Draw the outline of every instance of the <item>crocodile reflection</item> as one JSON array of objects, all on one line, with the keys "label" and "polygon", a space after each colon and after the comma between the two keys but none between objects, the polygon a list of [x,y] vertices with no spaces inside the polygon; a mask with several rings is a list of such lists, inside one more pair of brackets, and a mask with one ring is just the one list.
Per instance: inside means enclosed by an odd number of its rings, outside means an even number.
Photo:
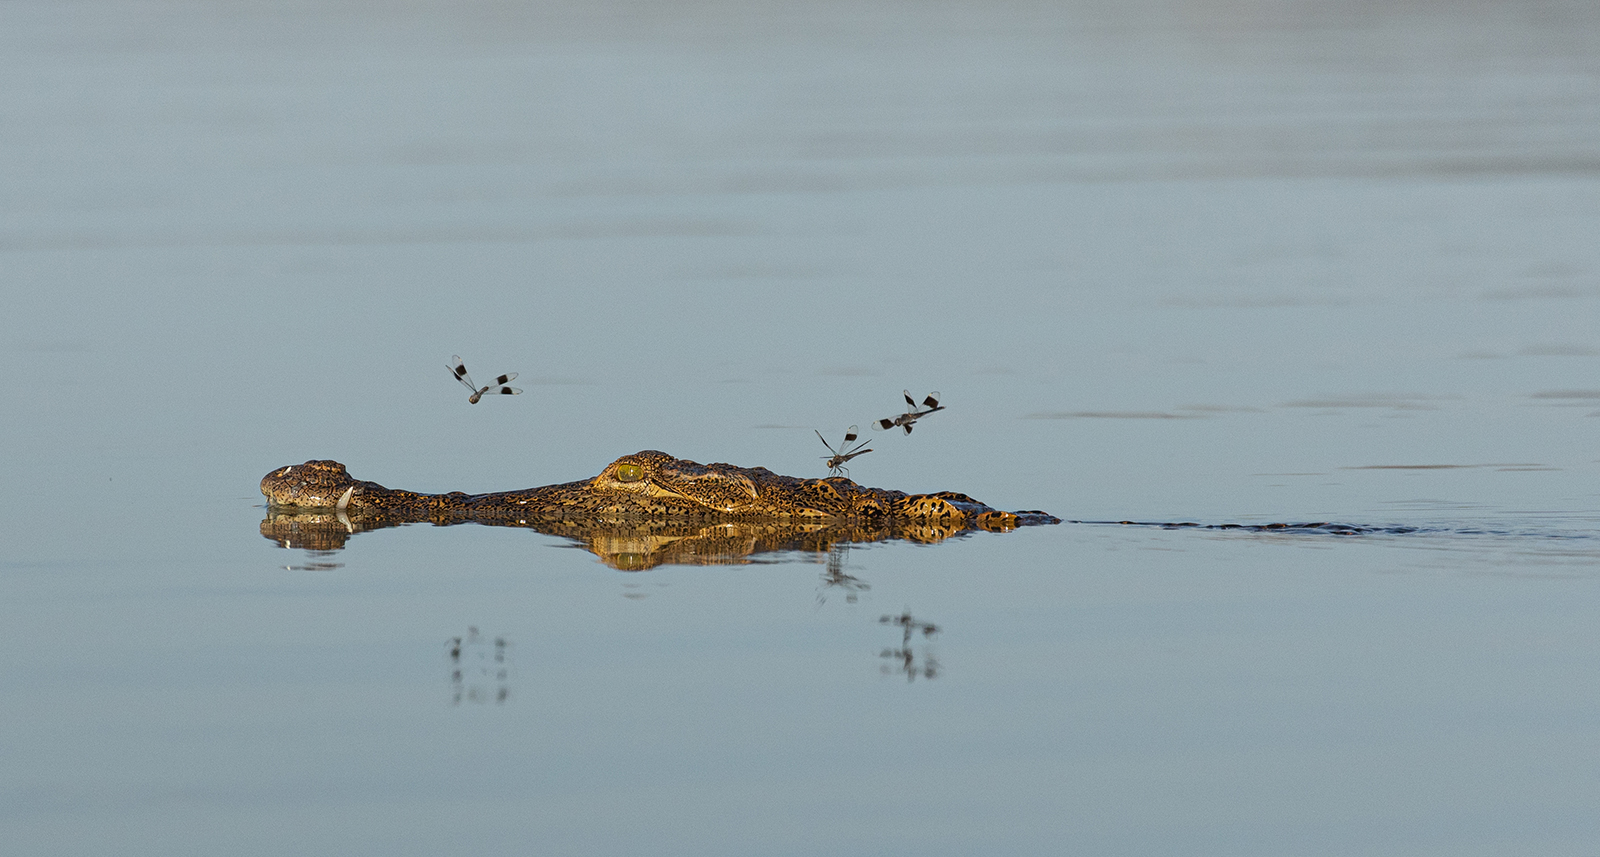
[{"label": "crocodile reflection", "polygon": [[[622,571],[640,571],[663,565],[712,565],[760,563],[763,555],[790,552],[826,554],[843,545],[896,540],[930,543],[975,532],[924,524],[885,522],[875,526],[868,524],[703,523],[661,520],[601,523],[565,520],[489,521],[417,520],[392,514],[270,509],[260,524],[261,535],[285,548],[302,549],[324,555],[344,549],[351,538],[365,532],[416,523],[448,526],[466,523],[523,529],[570,540],[573,546],[593,552],[604,564]],[[832,561],[825,582],[849,592],[867,588]]]}]

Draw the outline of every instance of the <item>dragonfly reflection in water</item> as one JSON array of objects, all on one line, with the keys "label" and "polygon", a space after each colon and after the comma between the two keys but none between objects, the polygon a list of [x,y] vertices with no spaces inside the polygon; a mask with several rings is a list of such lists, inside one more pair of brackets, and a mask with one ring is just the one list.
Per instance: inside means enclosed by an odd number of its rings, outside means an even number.
[{"label": "dragonfly reflection in water", "polygon": [[518,373],[509,373],[498,376],[491,384],[481,388],[477,387],[471,379],[463,362],[458,355],[453,355],[449,366],[455,378],[473,392],[469,397],[469,403],[476,404],[483,395],[497,394],[510,395],[517,395],[522,393],[522,389],[504,386],[517,377]]},{"label": "dragonfly reflection in water", "polygon": [[818,431],[813,430],[833,455],[822,457],[827,463],[831,475],[838,475],[841,471],[847,478],[850,472],[844,465],[853,458],[874,451],[870,449],[863,449],[868,441],[861,441],[854,449],[850,449],[850,444],[854,443],[858,436],[858,426],[852,425],[848,429],[843,441],[839,448],[835,449]]},{"label": "dragonfly reflection in water", "polygon": [[925,647],[919,662],[910,643],[915,632],[921,632],[925,638],[930,638],[940,630],[935,624],[918,620],[907,610],[898,616],[885,615],[880,618],[880,624],[900,626],[903,630],[901,647],[896,649],[885,648],[880,654],[881,658],[897,662],[895,666],[883,665],[880,669],[885,676],[897,672],[905,674],[908,684],[920,676],[927,679],[939,677],[940,663]]},{"label": "dragonfly reflection in water", "polygon": [[860,592],[869,591],[871,586],[857,577],[846,573],[850,543],[845,542],[832,545],[828,550],[826,562],[826,570],[822,576],[821,583],[817,591],[817,601],[819,608],[826,603],[828,590],[835,588],[844,590],[846,603],[852,604],[857,603]]},{"label": "dragonfly reflection in water", "polygon": [[465,638],[457,636],[446,641],[446,648],[450,663],[450,679],[452,691],[452,705],[459,705],[464,701],[481,704],[487,703],[491,699],[497,704],[504,704],[510,697],[509,674],[509,659],[510,641],[502,636],[496,636],[493,641],[492,662],[490,652],[477,627],[471,625]]},{"label": "dragonfly reflection in water", "polygon": [[876,420],[872,425],[873,430],[885,430],[900,426],[908,436],[912,431],[914,423],[919,419],[944,408],[939,402],[940,393],[936,390],[924,398],[920,406],[907,390],[902,391],[908,407],[907,411],[895,417]]}]

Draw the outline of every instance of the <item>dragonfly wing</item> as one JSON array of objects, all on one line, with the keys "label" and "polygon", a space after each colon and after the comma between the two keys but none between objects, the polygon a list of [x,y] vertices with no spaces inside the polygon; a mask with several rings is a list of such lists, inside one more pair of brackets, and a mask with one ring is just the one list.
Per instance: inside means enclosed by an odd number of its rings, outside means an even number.
[{"label": "dragonfly wing", "polygon": [[455,378],[461,383],[470,389],[474,391],[475,397],[479,392],[478,388],[473,384],[461,359],[458,355],[453,355],[449,366]]},{"label": "dragonfly wing", "polygon": [[938,391],[932,391],[923,401],[923,405],[931,410],[935,410],[940,408],[939,402],[940,394]]}]

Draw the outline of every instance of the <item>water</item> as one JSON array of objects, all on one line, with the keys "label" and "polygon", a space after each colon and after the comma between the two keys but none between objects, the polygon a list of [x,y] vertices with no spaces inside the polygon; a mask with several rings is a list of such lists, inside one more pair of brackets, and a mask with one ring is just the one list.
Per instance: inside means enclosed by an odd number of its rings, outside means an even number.
[{"label": "water", "polygon": [[[0,346],[14,370],[0,377],[0,644],[0,833],[17,853],[760,853],[1583,854],[1595,842],[1599,463],[1600,20],[1586,3],[1343,4],[1153,3],[458,4],[9,3],[0,9]],[[262,536],[261,475],[310,458],[338,458],[358,477],[416,490],[499,491],[582,478],[637,449],[822,476],[823,435],[900,412],[902,387],[949,405],[850,464],[858,482],[910,491],[959,490],[1006,509],[1043,509],[1072,520],[1221,523],[1332,522],[1417,531],[1347,535],[1065,524],[928,544],[876,543],[834,553],[766,553],[750,564],[617,570],[560,538],[504,528],[411,526],[358,534],[334,553],[287,549]],[[514,370],[525,393],[470,405],[444,365],[454,353],[483,379]],[[909,637],[879,618],[908,615],[939,630]]]}]

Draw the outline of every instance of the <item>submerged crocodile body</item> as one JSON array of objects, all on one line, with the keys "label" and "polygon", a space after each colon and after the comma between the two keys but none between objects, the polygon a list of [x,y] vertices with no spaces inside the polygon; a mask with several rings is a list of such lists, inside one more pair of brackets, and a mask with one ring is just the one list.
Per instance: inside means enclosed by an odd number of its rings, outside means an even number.
[{"label": "submerged crocodile body", "polygon": [[914,494],[861,486],[846,478],[804,479],[776,474],[764,468],[744,468],[726,464],[703,465],[651,450],[617,458],[592,479],[522,490],[482,494],[410,492],[352,478],[339,461],[315,460],[274,470],[262,479],[261,490],[274,514],[290,513],[337,518],[348,532],[416,522],[447,524],[472,522],[571,534],[575,537],[617,530],[698,528],[707,525],[838,533],[850,540],[876,532],[875,537],[935,541],[970,530],[1007,531],[1019,526],[1060,523],[1059,519],[1041,511],[999,511],[961,493]]}]

